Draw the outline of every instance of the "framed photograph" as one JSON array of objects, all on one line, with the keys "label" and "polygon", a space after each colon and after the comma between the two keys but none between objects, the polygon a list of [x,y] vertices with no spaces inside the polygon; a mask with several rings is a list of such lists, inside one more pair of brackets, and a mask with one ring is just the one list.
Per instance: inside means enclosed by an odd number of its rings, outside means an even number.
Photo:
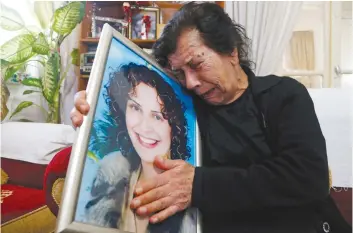
[{"label": "framed photograph", "polygon": [[131,19],[131,23],[129,25],[129,38],[132,39],[154,40],[158,38],[157,31],[157,24],[159,24],[160,15],[160,11],[159,8],[153,7],[139,7],[139,9],[134,8],[136,7],[131,7],[132,15]]},{"label": "framed photograph", "polygon": [[104,24],[107,23],[112,27],[119,32],[124,36],[127,37],[128,26],[128,22],[122,19],[117,19],[108,17],[94,16],[92,20],[92,37],[94,38],[98,38],[102,35],[101,34],[103,27]]},{"label": "framed photograph", "polygon": [[159,224],[149,224],[148,217],[144,218],[138,217],[129,207],[133,194],[134,188],[141,176],[155,176],[158,172],[153,167],[153,160],[157,154],[172,159],[182,159],[195,166],[201,166],[201,150],[199,132],[192,99],[174,79],[166,74],[153,58],[109,25],[105,24],[102,31],[87,88],[87,100],[91,107],[89,114],[85,117],[82,125],[77,131],[77,137],[73,146],[63,192],[57,224],[57,232],[108,233],[137,233],[152,232],[201,233],[200,216],[196,209],[190,208],[171,217]]}]

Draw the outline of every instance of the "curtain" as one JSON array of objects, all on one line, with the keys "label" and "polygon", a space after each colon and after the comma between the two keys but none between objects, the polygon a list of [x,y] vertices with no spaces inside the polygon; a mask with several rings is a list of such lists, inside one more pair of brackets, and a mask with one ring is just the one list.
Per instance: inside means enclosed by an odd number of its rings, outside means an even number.
[{"label": "curtain", "polygon": [[70,117],[70,112],[74,105],[74,96],[77,91],[79,70],[78,68],[77,70],[75,65],[71,64],[71,53],[74,48],[79,48],[79,36],[81,29],[81,23],[71,32],[71,34],[65,38],[60,47],[61,63],[61,71],[63,72],[67,70],[66,78],[61,88],[61,112],[60,110],[61,116],[61,121],[63,124],[72,125]]},{"label": "curtain", "polygon": [[310,71],[315,70],[315,57],[314,40],[314,36],[313,31],[294,31],[292,37],[290,41],[290,57],[289,68],[295,70],[306,70]]},{"label": "curtain", "polygon": [[256,63],[255,74],[260,76],[269,74],[275,72],[283,55],[285,48],[288,44],[298,15],[301,9],[302,2],[287,1],[279,2],[262,2],[258,1],[250,2],[233,2],[227,1],[225,5],[225,10],[235,22],[244,26],[247,32],[247,36],[252,40],[251,47],[251,59]]}]

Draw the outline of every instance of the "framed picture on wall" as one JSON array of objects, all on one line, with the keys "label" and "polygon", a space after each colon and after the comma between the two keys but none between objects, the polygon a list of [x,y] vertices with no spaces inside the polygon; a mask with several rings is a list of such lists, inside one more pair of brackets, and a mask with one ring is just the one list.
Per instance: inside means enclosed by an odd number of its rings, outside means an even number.
[{"label": "framed picture on wall", "polygon": [[183,159],[196,167],[201,165],[200,152],[200,138],[192,99],[172,77],[168,76],[164,70],[145,52],[109,25],[105,24],[102,31],[87,88],[87,100],[91,108],[82,125],[78,130],[77,138],[73,146],[66,178],[57,224],[57,232],[102,232],[107,233],[125,232],[135,233],[140,222],[147,223],[137,232],[180,232],[201,233],[200,216],[196,209],[190,208],[171,217],[167,221],[154,225],[148,223],[148,218],[137,218],[136,214],[129,208],[133,195],[133,190],[141,175],[153,175],[154,169],[150,169],[157,154],[170,159]]},{"label": "framed picture on wall", "polygon": [[128,27],[128,22],[122,19],[117,19],[108,17],[94,16],[92,20],[92,25],[93,23],[92,30],[92,37],[97,38],[98,38],[102,35],[101,34],[103,27],[104,24],[107,23],[124,36],[128,37],[127,33]]},{"label": "framed picture on wall", "polygon": [[157,24],[159,24],[160,15],[160,11],[159,8],[153,7],[139,7],[138,9],[135,7],[131,7],[132,16],[131,18],[131,22],[129,25],[129,38],[132,39],[154,40],[158,38],[157,31]]}]

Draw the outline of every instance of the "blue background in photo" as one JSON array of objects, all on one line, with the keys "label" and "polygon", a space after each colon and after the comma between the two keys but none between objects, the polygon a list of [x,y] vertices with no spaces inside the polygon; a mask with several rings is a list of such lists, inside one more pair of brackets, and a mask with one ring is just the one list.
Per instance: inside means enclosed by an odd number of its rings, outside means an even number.
[{"label": "blue background in photo", "polygon": [[[171,79],[167,77],[164,73],[148,63],[141,57],[114,38],[111,43],[111,44],[105,70],[95,114],[93,121],[102,120],[106,118],[105,114],[110,111],[106,103],[103,95],[104,93],[104,87],[109,80],[109,74],[113,69],[116,70],[121,66],[132,62],[139,65],[144,65],[160,74],[164,80],[172,86],[177,96],[185,106],[185,117],[187,121],[188,128],[187,132],[188,138],[188,145],[191,151],[190,152],[191,155],[188,162],[195,166],[196,162],[195,154],[196,150],[196,143],[195,139],[196,127],[196,117],[191,97],[187,95],[177,83]],[[85,162],[82,176],[82,180],[78,198],[75,220],[81,222],[85,222],[84,213],[85,206],[90,198],[90,192],[92,183],[98,169],[98,162],[87,156]],[[101,148],[93,148],[91,140],[90,140],[88,148],[89,151],[96,151]],[[105,131],[100,133],[106,133]]]}]

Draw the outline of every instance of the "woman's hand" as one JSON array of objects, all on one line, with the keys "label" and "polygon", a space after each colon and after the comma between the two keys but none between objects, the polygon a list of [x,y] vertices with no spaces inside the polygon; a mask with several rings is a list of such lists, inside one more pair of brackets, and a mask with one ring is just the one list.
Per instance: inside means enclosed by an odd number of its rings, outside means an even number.
[{"label": "woman's hand", "polygon": [[79,127],[82,125],[83,121],[83,116],[88,114],[90,107],[86,100],[86,91],[80,91],[75,94],[74,101],[74,107],[70,113],[70,117],[73,125],[75,126],[73,127]]},{"label": "woman's hand", "polygon": [[149,180],[139,182],[136,186],[135,193],[136,197],[132,200],[131,207],[133,209],[137,209],[137,214],[147,216],[154,214],[150,219],[150,222],[155,223],[160,222],[180,211],[185,209],[190,206],[191,200],[193,180],[194,178],[195,168],[185,161],[181,160],[174,160],[164,159],[160,157],[156,157],[154,163],[156,167],[163,170],[163,173],[159,174],[155,177]]}]

